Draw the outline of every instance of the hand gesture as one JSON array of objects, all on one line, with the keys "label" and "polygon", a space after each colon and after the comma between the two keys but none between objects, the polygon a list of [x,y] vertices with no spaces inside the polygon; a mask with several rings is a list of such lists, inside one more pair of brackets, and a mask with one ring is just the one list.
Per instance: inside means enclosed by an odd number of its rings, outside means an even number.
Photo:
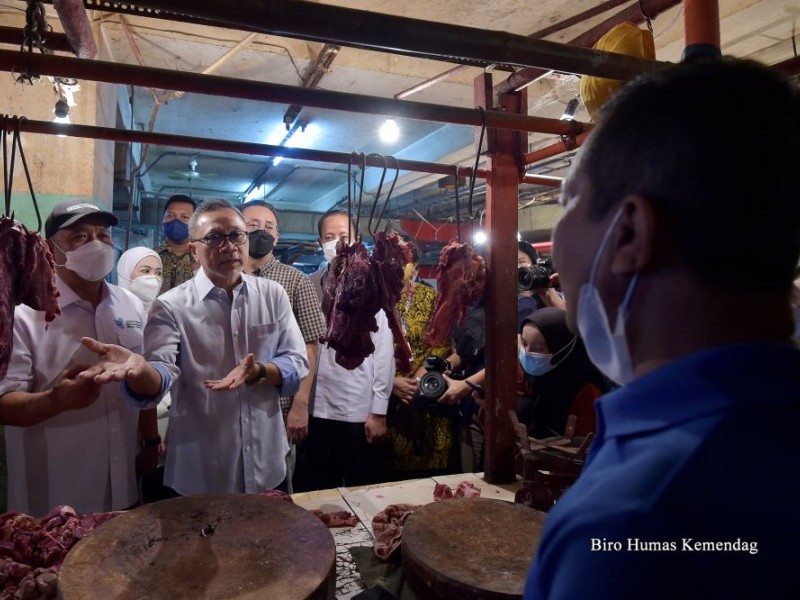
[{"label": "hand gesture", "polygon": [[143,357],[121,346],[103,343],[91,338],[81,338],[81,342],[85,347],[99,356],[100,362],[82,371],[79,375],[81,379],[93,381],[98,384],[103,384],[115,381],[117,382],[136,377],[142,373],[147,364]]},{"label": "hand gesture", "polygon": [[90,379],[81,378],[77,376],[89,366],[84,365],[77,365],[62,371],[53,387],[52,392],[53,401],[56,407],[61,410],[69,410],[85,408],[94,403],[99,397],[101,386]]},{"label": "hand gesture", "polygon": [[461,380],[455,380],[443,374],[443,376],[448,385],[447,389],[438,400],[439,403],[454,405],[459,403],[460,401],[471,393],[472,389],[468,384]]},{"label": "hand gesture", "polygon": [[203,382],[207,389],[214,391],[224,391],[236,389],[243,383],[255,378],[258,374],[258,369],[255,359],[254,354],[250,353],[233,369],[221,380],[207,380]]},{"label": "hand gesture", "polygon": [[418,379],[413,378],[399,377],[400,376],[394,378],[392,392],[399,400],[408,405],[413,399],[417,392],[419,385]]}]

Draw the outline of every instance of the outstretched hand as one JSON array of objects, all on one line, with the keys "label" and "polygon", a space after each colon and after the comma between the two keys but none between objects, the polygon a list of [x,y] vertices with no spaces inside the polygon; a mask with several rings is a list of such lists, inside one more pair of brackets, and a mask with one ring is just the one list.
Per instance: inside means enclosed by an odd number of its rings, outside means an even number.
[{"label": "outstretched hand", "polygon": [[255,359],[254,354],[250,353],[233,369],[221,380],[207,380],[203,382],[207,389],[214,391],[224,391],[236,389],[243,383],[255,378],[258,374],[258,369]]},{"label": "outstretched hand", "polygon": [[103,343],[91,338],[85,337],[80,340],[86,348],[99,356],[100,360],[97,364],[87,368],[78,374],[78,378],[93,381],[98,384],[103,384],[116,381],[117,382],[136,377],[142,373],[147,364],[143,357],[121,346]]}]

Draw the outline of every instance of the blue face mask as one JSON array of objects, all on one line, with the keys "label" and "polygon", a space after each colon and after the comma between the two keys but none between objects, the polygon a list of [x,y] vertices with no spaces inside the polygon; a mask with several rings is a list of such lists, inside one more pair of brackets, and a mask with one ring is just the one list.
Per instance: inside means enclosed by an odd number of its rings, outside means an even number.
[{"label": "blue face mask", "polygon": [[553,355],[530,352],[526,352],[524,348],[520,346],[519,355],[519,360],[523,370],[529,375],[534,376],[541,376],[551,371],[556,366],[551,363]]},{"label": "blue face mask", "polygon": [[188,225],[179,219],[176,219],[162,224],[164,235],[170,240],[174,242],[183,242],[189,238],[189,234]]}]

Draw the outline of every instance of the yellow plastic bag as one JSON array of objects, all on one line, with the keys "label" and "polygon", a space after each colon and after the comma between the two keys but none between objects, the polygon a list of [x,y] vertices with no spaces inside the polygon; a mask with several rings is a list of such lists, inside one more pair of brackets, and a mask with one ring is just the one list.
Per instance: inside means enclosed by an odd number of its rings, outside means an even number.
[{"label": "yellow plastic bag", "polygon": [[[654,60],[655,56],[654,38],[650,31],[641,29],[632,23],[624,22],[615,26],[599,39],[593,47],[594,49],[636,57]],[[582,76],[580,84],[580,95],[591,117],[595,119],[600,109],[611,96],[624,85],[625,82],[591,76]]]}]

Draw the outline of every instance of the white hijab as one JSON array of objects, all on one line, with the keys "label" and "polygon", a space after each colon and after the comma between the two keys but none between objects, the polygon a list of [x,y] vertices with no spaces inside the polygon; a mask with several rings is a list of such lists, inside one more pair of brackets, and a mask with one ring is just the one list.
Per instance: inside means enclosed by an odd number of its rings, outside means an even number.
[{"label": "white hijab", "polygon": [[132,282],[131,276],[134,270],[141,260],[148,256],[153,256],[158,259],[161,266],[161,258],[156,252],[149,248],[143,247],[135,247],[128,250],[121,255],[117,264],[117,271],[118,285],[123,288],[129,290]]}]

